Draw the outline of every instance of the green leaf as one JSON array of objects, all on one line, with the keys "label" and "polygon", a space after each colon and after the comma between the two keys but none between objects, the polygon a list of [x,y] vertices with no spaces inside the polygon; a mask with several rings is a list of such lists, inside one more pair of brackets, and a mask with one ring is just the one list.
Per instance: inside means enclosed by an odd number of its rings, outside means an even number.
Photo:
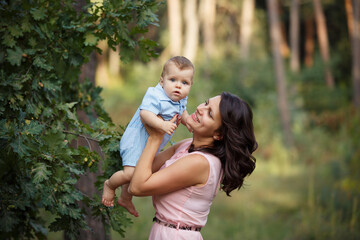
[{"label": "green leaf", "polygon": [[25,137],[21,136],[18,136],[10,145],[15,153],[19,154],[20,157],[29,156],[30,154],[29,155],[30,148],[25,145],[23,139]]},{"label": "green leaf", "polygon": [[27,101],[26,108],[26,113],[36,115],[34,116],[38,116],[41,112],[41,108],[39,108],[39,105],[35,105],[33,102],[29,101]]},{"label": "green leaf", "polygon": [[78,170],[76,167],[72,166],[66,166],[70,172],[76,174],[74,175],[79,175],[84,174],[84,171],[82,170]]},{"label": "green leaf", "polygon": [[69,103],[66,103],[65,106],[69,109],[73,108],[78,102],[73,102]]},{"label": "green leaf", "polygon": [[48,132],[44,137],[44,141],[47,142],[48,146],[50,149],[51,150],[55,149],[60,150],[58,149],[60,145],[64,140],[65,139],[65,135],[62,132],[53,130],[52,132]]},{"label": "green leaf", "polygon": [[80,55],[71,55],[73,56],[69,57],[70,63],[72,66],[76,67],[82,65],[84,60],[84,57]]},{"label": "green leaf", "polygon": [[9,49],[7,49],[7,59],[10,63],[10,64],[14,66],[15,65],[19,66],[21,65],[22,53],[23,53],[21,48],[17,47],[15,47],[15,50]]},{"label": "green leaf", "polygon": [[12,25],[8,27],[10,34],[16,38],[23,36],[23,33],[18,25]]},{"label": "green leaf", "polygon": [[21,30],[22,28],[23,32],[30,32],[32,29],[32,24],[31,26],[30,22],[28,18],[25,18],[21,25]]},{"label": "green leaf", "polygon": [[85,36],[85,43],[84,41],[85,46],[93,46],[97,45],[98,40],[99,38],[95,36],[95,35],[91,33],[87,33]]},{"label": "green leaf", "polygon": [[28,135],[26,134],[31,134],[31,135],[35,134],[36,135],[40,133],[41,133],[45,126],[38,123],[39,122],[33,121],[31,121],[27,124],[26,124],[22,132],[22,133]]},{"label": "green leaf", "polygon": [[52,66],[48,64],[47,64],[45,59],[39,56],[37,56],[34,61],[34,66],[36,66],[46,70],[49,71],[53,69],[53,66]]},{"label": "green leaf", "polygon": [[80,219],[82,218],[81,209],[77,208],[73,208],[69,207],[67,209],[68,215],[72,218],[76,219]]},{"label": "green leaf", "polygon": [[33,177],[32,182],[36,184],[40,183],[46,180],[48,180],[49,176],[52,173],[46,168],[49,167],[45,164],[40,162],[35,164],[35,168],[32,169]]},{"label": "green leaf", "polygon": [[30,37],[29,40],[29,45],[34,48],[35,47],[37,43],[35,39],[36,38]]},{"label": "green leaf", "polygon": [[45,13],[45,9],[43,8],[35,9],[37,8],[31,8],[30,12],[35,20],[41,20],[45,18],[46,17]]},{"label": "green leaf", "polygon": [[3,38],[2,42],[4,45],[11,48],[15,46],[16,45],[16,41],[15,41],[13,36],[7,33],[3,35],[2,40]]},{"label": "green leaf", "polygon": [[36,193],[36,189],[35,191],[33,184],[30,183],[32,182],[22,182],[21,185],[21,191],[26,197],[27,198],[33,199]]}]

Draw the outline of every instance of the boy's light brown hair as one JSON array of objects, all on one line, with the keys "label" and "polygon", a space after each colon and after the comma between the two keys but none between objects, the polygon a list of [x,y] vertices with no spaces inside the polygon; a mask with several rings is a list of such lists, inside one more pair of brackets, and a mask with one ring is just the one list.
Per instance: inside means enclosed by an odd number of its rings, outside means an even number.
[{"label": "boy's light brown hair", "polygon": [[[171,58],[164,64],[162,72],[161,77],[165,77],[163,76],[168,73],[168,71],[167,73],[169,63],[173,62],[180,70],[187,69],[189,68],[193,70],[193,74],[195,71],[195,69],[193,64],[190,60],[185,57],[181,56],[176,56]],[[193,76],[191,80],[192,82],[193,80]]]}]

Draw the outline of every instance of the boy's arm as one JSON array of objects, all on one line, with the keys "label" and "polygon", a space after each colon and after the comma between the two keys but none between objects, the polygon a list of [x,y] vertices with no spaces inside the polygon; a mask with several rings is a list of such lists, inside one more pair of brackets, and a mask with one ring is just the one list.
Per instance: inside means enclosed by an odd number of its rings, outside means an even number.
[{"label": "boy's arm", "polygon": [[148,125],[153,128],[160,130],[170,135],[174,132],[177,127],[176,124],[173,123],[169,121],[165,121],[153,113],[154,112],[149,111],[142,109],[144,110],[140,110],[140,116],[142,121],[144,125]]}]

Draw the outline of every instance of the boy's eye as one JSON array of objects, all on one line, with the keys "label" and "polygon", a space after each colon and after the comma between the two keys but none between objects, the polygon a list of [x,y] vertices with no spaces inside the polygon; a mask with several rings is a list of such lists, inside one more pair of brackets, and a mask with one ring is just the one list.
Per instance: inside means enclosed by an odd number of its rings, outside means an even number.
[{"label": "boy's eye", "polygon": [[170,78],[170,81],[173,82],[176,80],[174,78]]},{"label": "boy's eye", "polygon": [[189,83],[185,81],[181,82],[185,85],[188,85]]}]

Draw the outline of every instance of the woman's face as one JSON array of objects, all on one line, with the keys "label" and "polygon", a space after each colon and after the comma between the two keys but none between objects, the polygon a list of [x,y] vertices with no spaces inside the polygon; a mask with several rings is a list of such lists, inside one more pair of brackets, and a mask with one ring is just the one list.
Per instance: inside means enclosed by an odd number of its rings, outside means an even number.
[{"label": "woman's face", "polygon": [[221,98],[221,96],[217,96],[207,100],[206,102],[199,105],[194,113],[190,115],[187,119],[187,124],[190,125],[193,130],[194,136],[196,135],[200,137],[206,138],[208,137],[215,138],[219,134],[215,131],[220,128],[221,124],[221,116],[219,107]]}]

